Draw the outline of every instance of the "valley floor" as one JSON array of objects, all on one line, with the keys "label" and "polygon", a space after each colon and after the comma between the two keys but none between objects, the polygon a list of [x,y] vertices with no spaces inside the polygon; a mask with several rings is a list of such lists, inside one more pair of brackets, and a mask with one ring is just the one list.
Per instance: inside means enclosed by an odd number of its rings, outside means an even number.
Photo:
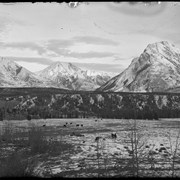
[{"label": "valley floor", "polygon": [[[140,176],[145,177],[180,176],[180,148],[179,150],[180,123],[179,119],[142,120],[103,119],[92,118],[90,119],[55,119],[23,121],[7,121],[5,120],[0,122],[0,139],[1,143],[0,148],[0,159],[1,163],[0,177],[5,176],[24,176],[57,177],[61,176],[66,177],[89,177]],[[10,173],[12,171],[16,171],[14,167],[8,164],[6,159],[11,158],[12,163],[16,164],[19,160],[26,164],[26,169],[23,169],[23,173],[18,174],[18,172]],[[112,133],[117,135],[117,138],[112,137]],[[19,151],[17,156],[12,154]]]}]

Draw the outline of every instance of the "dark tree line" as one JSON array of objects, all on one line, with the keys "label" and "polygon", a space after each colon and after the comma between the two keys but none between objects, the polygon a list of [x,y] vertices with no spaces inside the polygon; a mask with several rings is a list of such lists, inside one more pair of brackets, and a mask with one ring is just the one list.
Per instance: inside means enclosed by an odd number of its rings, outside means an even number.
[{"label": "dark tree line", "polygon": [[55,101],[52,101],[50,97],[45,97],[39,96],[36,101],[34,106],[21,110],[17,109],[7,109],[5,114],[3,109],[1,109],[0,114],[2,116],[2,120],[7,114],[12,114],[18,118],[22,114],[27,120],[34,119],[59,118],[86,118],[90,117],[95,116],[99,118],[105,118],[128,119],[147,119],[170,118],[180,118],[180,96],[176,95],[166,94],[168,95],[152,94],[154,93],[144,94],[126,93],[122,95],[117,93],[102,93],[104,94],[90,93],[91,94],[85,93],[80,94],[63,94],[57,97],[54,96]]}]

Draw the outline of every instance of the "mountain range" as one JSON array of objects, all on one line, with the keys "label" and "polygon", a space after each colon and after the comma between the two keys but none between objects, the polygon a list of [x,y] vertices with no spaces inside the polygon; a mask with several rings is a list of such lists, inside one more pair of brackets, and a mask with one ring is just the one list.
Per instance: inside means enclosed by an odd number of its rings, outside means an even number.
[{"label": "mountain range", "polygon": [[30,71],[14,62],[4,58],[0,58],[0,87],[52,87],[70,90],[98,91],[109,92],[180,92],[180,50],[173,45],[166,41],[156,42],[147,46],[140,56],[133,59],[131,63],[124,71],[117,75],[111,73],[92,71],[92,70],[81,68],[74,65],[72,63],[58,62],[53,63],[49,66],[43,70],[35,73],[31,72]]},{"label": "mountain range", "polygon": [[0,86],[3,87],[52,87],[64,89],[75,90],[94,90],[102,85],[109,80],[112,76],[104,72],[99,72],[90,70],[86,70],[78,67],[70,63],[55,62],[43,70],[35,73],[31,72],[13,61],[9,60],[5,58],[1,58],[0,61]]}]

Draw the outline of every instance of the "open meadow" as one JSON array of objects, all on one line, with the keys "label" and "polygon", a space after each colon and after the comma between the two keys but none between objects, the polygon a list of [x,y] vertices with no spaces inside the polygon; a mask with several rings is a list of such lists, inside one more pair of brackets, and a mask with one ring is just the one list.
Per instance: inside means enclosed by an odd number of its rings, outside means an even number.
[{"label": "open meadow", "polygon": [[88,118],[84,119],[52,119],[12,121],[5,120],[0,122],[0,177],[15,176],[58,177],[117,177],[121,176],[158,177],[171,177],[180,176],[180,150],[179,145],[180,127],[180,123],[179,119],[140,120],[107,119]]}]

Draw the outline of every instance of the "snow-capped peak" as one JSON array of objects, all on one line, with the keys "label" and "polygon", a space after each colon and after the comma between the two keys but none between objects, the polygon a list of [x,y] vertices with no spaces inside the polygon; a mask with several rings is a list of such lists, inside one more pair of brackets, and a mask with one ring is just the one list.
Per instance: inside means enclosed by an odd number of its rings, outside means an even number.
[{"label": "snow-capped peak", "polygon": [[7,58],[1,57],[0,60],[0,86],[13,87],[31,87],[44,86],[44,81],[36,75],[25,68],[21,66],[15,62]]},{"label": "snow-capped peak", "polygon": [[78,71],[80,70],[80,69],[70,63],[66,63],[64,62],[62,63],[58,61],[54,63],[49,66],[43,70],[36,73],[39,74],[39,75],[44,77],[46,78],[50,78],[50,79],[57,76],[62,75],[72,75]]},{"label": "snow-capped peak", "polygon": [[145,52],[152,53],[150,54],[155,53],[160,53],[164,54],[168,51],[172,54],[176,54],[174,53],[180,54],[180,50],[179,49],[175,47],[176,46],[166,41],[160,41],[162,42],[152,43],[154,44],[149,44],[144,51]]},{"label": "snow-capped peak", "polygon": [[163,91],[170,88],[174,88],[180,85],[180,50],[173,45],[166,41],[159,42],[148,45],[139,58],[133,59],[129,67],[120,74],[110,80],[97,90],[104,91]]},{"label": "snow-capped peak", "polygon": [[39,72],[37,72],[38,75],[44,78],[48,79],[52,81],[56,84],[61,84],[64,86],[74,90],[92,90],[101,85],[111,78],[107,73],[98,72],[90,70],[85,69],[78,67],[71,63],[61,62],[56,62],[50,65],[50,66]]},{"label": "snow-capped peak", "polygon": [[31,72],[25,68],[12,61],[7,58],[0,58],[0,86],[15,87],[54,87],[73,90],[93,90],[95,89],[111,78],[106,74],[89,70],[88,71],[80,68],[71,63],[61,62],[57,61],[52,64],[48,67],[43,70],[36,73]]},{"label": "snow-capped peak", "polygon": [[1,68],[2,66],[6,67],[10,66],[9,67],[15,68],[19,67],[17,68],[22,67],[16,63],[15,62],[10,60],[7,58],[1,57],[0,60],[0,64]]}]

